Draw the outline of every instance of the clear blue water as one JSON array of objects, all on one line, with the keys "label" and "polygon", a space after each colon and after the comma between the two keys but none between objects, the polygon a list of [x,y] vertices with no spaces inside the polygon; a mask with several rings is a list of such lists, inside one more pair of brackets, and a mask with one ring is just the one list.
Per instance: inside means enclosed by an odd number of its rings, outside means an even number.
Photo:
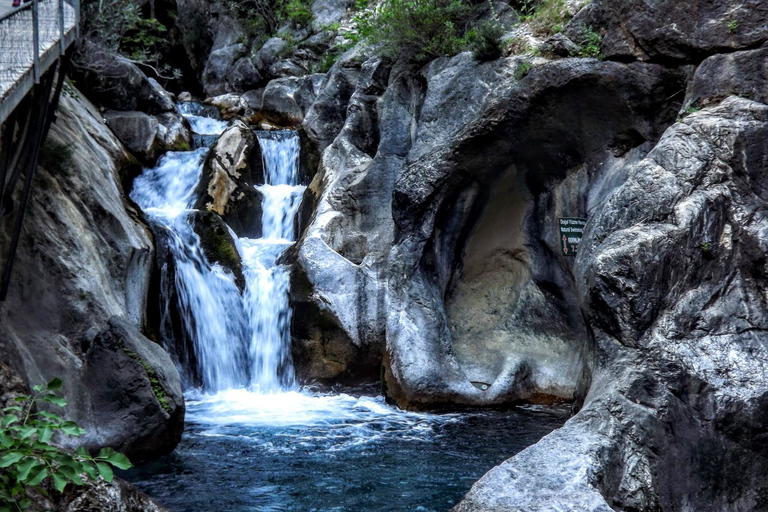
[{"label": "clear blue water", "polygon": [[126,472],[123,476],[173,512],[318,511],[372,512],[381,511],[446,511],[458,502],[476,480],[495,465],[533,444],[565,421],[568,409],[554,407],[471,412],[444,415],[407,413],[386,405],[382,398],[352,392],[322,395],[294,392],[260,395],[241,390],[208,395],[189,395],[187,429],[176,452],[158,461]]}]

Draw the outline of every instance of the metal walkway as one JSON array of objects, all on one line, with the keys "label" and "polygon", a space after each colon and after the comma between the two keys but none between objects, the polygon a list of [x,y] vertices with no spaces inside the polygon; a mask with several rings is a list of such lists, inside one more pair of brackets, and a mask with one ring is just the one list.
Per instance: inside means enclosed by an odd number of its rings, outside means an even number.
[{"label": "metal walkway", "polygon": [[79,27],[79,0],[35,0],[29,1],[16,8],[11,8],[11,0],[0,0],[0,51],[0,123],[4,122],[30,91],[34,85],[40,82],[40,78],[67,50],[75,41]]}]

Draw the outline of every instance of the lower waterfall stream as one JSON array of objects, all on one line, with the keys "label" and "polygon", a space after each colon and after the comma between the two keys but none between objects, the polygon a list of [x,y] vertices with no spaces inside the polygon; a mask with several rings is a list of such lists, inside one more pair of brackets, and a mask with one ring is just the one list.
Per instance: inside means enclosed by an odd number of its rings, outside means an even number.
[{"label": "lower waterfall stream", "polygon": [[289,272],[277,259],[295,240],[293,220],[305,188],[298,184],[299,140],[293,131],[256,132],[263,157],[265,183],[256,187],[262,197],[262,239],[234,238],[243,263],[245,290],[241,293],[231,272],[208,261],[192,224],[193,206],[208,147],[227,124],[200,116],[200,107],[187,103],[181,107],[196,134],[197,150],[165,153],[156,166],[136,178],[131,196],[148,216],[171,261],[162,265],[165,280],[173,279],[174,294],[166,294],[182,318],[192,354],[170,348],[182,372],[196,372],[203,386],[194,387],[186,377],[187,416],[184,438],[174,453],[153,463],[122,474],[172,512],[257,511],[445,511],[457,503],[475,481],[495,465],[532,444],[563,423],[567,411],[556,408],[535,408],[444,414],[408,413],[386,404],[375,388],[349,389],[323,394],[300,388],[295,381],[290,356]]}]

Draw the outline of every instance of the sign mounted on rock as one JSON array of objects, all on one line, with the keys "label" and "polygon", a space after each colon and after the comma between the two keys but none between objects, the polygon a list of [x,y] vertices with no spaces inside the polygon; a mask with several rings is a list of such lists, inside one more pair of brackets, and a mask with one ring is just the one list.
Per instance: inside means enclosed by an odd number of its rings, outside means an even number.
[{"label": "sign mounted on rock", "polygon": [[586,224],[586,219],[578,218],[559,218],[559,234],[560,232],[559,242],[560,248],[563,254],[567,256],[576,256],[578,247],[582,240],[583,231]]}]

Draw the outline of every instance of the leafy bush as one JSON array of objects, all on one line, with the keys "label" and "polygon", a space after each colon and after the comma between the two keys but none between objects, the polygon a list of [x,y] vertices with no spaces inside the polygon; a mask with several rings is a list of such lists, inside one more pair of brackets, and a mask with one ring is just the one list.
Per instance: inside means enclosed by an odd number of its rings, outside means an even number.
[{"label": "leafy bush", "polygon": [[358,31],[361,37],[367,38],[378,47],[384,55],[406,57],[416,61],[424,61],[441,56],[451,56],[468,47],[472,36],[468,21],[470,7],[462,0],[386,0],[383,4],[368,15],[357,17]]},{"label": "leafy bush", "polygon": [[275,34],[282,24],[288,22],[296,26],[306,26],[312,21],[311,0],[224,0],[223,5],[225,12],[239,21],[251,36],[263,40]]},{"label": "leafy bush", "polygon": [[61,390],[62,384],[61,379],[52,379],[45,387],[38,385],[33,388],[36,393],[32,396],[21,396],[14,399],[20,405],[4,408],[0,420],[0,512],[18,512],[29,508],[32,504],[29,492],[33,490],[44,495],[48,494],[42,485],[51,480],[57,492],[62,492],[68,484],[82,485],[85,479],[112,481],[113,475],[112,466],[122,469],[133,467],[127,458],[110,448],[103,448],[95,458],[83,448],[79,448],[74,455],[50,443],[55,433],[71,436],[81,436],[85,431],[74,422],[64,420],[57,415],[44,411],[35,411],[35,404],[40,400],[63,408],[67,403],[56,392]]},{"label": "leafy bush", "polygon": [[501,57],[503,53],[503,43],[501,39],[505,32],[503,27],[500,23],[492,21],[486,21],[477,27],[473,40],[473,53],[476,58],[481,61],[489,61],[497,59]]}]

